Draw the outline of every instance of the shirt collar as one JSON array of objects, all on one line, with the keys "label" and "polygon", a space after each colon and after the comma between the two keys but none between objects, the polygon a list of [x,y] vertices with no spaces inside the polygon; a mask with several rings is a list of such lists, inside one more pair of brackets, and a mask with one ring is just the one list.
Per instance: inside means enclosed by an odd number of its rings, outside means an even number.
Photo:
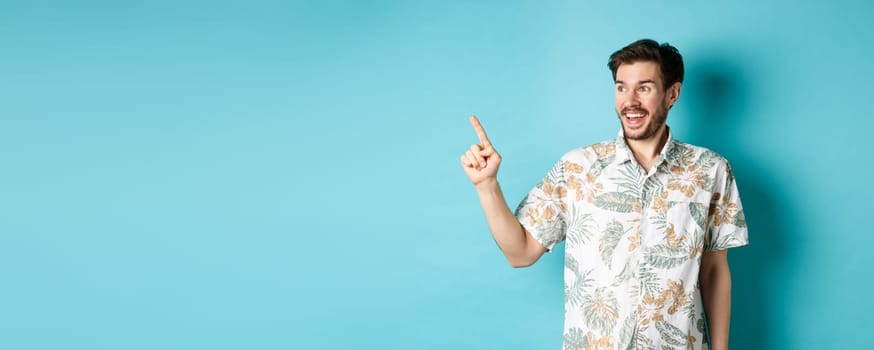
[{"label": "shirt collar", "polygon": [[[622,128],[620,126],[620,129],[615,140],[616,154],[615,161],[620,164],[634,159],[633,155],[626,142]],[[674,138],[673,140],[671,129],[666,126],[668,135],[665,145],[660,152],[656,162],[656,164],[660,164],[666,161],[672,164],[677,162],[670,157],[669,157],[671,150],[676,146]]]}]

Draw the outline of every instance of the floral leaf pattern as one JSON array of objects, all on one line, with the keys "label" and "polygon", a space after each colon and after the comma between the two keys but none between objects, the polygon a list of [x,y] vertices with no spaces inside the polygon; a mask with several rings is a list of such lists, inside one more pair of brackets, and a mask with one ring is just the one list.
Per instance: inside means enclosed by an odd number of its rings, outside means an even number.
[{"label": "floral leaf pattern", "polygon": [[586,335],[581,328],[569,328],[564,335],[563,350],[577,350],[586,348]]},{"label": "floral leaf pattern", "polygon": [[616,248],[625,232],[621,223],[617,221],[613,221],[608,225],[606,230],[602,236],[599,246],[600,254],[604,262],[608,267],[612,267],[613,254]]},{"label": "floral leaf pattern", "polygon": [[588,326],[593,329],[601,331],[611,331],[617,321],[619,316],[618,311],[618,302],[613,291],[603,287],[595,289],[591,296],[586,299],[583,303],[582,308]]},{"label": "floral leaf pattern", "polygon": [[595,221],[592,214],[579,210],[572,210],[568,218],[568,226],[567,239],[568,245],[572,245],[575,246],[586,243],[591,239],[594,234],[594,223]]},{"label": "floral leaf pattern", "polygon": [[664,269],[670,269],[682,265],[689,259],[688,254],[680,250],[674,248],[669,245],[661,244],[650,248],[646,257],[649,264],[657,268]]},{"label": "floral leaf pattern", "polygon": [[566,258],[566,265],[573,266],[576,268],[570,272],[575,274],[573,280],[567,280],[565,284],[565,288],[566,302],[570,305],[576,306],[581,305],[595,280],[589,276],[593,270],[588,270],[584,271],[578,268],[579,264],[574,258],[570,256]]},{"label": "floral leaf pattern", "polygon": [[689,209],[692,216],[696,224],[703,229],[705,228],[704,223],[705,225],[705,218],[707,214],[707,210],[704,204],[698,203],[689,203]]},{"label": "floral leaf pattern", "polygon": [[637,199],[627,194],[618,192],[612,192],[610,193],[606,193],[601,195],[596,198],[594,204],[598,207],[606,210],[624,213],[633,212],[638,204]]},{"label": "floral leaf pattern", "polygon": [[667,322],[657,322],[656,326],[663,341],[668,344],[675,346],[687,346],[687,339],[686,333],[677,327]]},{"label": "floral leaf pattern", "polygon": [[638,319],[638,315],[636,311],[631,313],[626,316],[621,329],[619,333],[619,344],[629,344],[632,340],[637,323]]}]

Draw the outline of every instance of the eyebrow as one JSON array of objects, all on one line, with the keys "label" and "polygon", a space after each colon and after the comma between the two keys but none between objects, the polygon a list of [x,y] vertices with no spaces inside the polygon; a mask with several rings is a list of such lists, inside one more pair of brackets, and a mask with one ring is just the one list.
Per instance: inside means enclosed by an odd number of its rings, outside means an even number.
[{"label": "eyebrow", "polygon": [[[645,80],[639,81],[640,86],[641,85],[649,83],[655,84],[656,83],[654,80],[648,79],[649,80]],[[620,80],[618,80],[614,83],[617,84],[625,84],[625,82]]]}]

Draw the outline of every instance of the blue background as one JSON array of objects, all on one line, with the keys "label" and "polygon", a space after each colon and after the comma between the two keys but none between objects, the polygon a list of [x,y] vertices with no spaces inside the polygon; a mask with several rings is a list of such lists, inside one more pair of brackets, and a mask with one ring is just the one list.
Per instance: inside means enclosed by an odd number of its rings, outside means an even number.
[{"label": "blue background", "polygon": [[618,129],[607,60],[609,53],[643,36],[669,42],[681,49],[687,64],[686,85],[668,120],[677,138],[714,149],[732,161],[749,221],[751,245],[731,251],[734,293],[731,345],[738,349],[842,349],[867,345],[871,312],[871,203],[874,55],[873,5],[862,1],[653,1],[644,2],[250,1],[13,1],[0,2],[0,349],[556,349],[561,348],[563,247],[528,269],[511,269],[491,239],[474,192],[457,159],[477,139],[466,118],[477,113],[504,160],[499,178],[512,208],[566,150],[613,137]]}]

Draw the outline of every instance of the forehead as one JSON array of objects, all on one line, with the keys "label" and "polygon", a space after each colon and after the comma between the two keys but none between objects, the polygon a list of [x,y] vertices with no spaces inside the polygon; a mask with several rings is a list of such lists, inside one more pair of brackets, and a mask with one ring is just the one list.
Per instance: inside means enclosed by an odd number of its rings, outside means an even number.
[{"label": "forehead", "polygon": [[651,61],[640,61],[621,65],[617,68],[616,78],[616,83],[635,84],[645,81],[652,81],[657,83],[661,83],[661,73],[659,64]]}]

